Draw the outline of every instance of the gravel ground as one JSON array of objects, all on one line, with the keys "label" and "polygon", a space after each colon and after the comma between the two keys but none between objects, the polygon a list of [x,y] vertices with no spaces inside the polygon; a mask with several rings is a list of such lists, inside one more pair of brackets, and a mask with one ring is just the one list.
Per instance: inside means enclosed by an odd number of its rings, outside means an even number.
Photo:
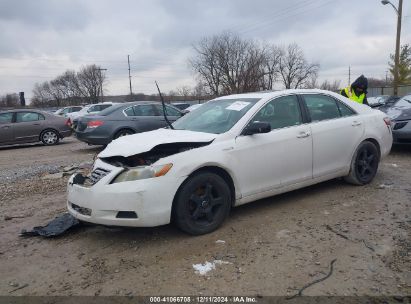
[{"label": "gravel ground", "polygon": [[55,147],[31,146],[0,149],[0,262],[0,295],[246,295],[259,296],[296,294],[304,285],[327,276],[333,259],[333,271],[327,279],[304,290],[303,295],[397,295],[411,295],[411,234],[411,146],[394,147],[393,151],[382,163],[375,179],[370,185],[359,187],[348,185],[340,180],[334,180],[296,191],[262,200],[236,208],[222,227],[211,234],[195,237],[184,234],[171,225],[154,228],[113,228],[98,226],[87,226],[55,239],[30,238],[19,237],[20,230],[43,224],[65,211],[66,182],[68,177],[46,180],[40,178],[49,171],[91,160],[99,150],[70,138],[64,143]]}]

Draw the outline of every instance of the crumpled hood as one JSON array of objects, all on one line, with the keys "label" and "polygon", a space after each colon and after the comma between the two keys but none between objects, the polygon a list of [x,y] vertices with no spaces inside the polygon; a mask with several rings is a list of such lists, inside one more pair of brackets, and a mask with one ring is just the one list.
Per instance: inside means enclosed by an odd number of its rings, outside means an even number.
[{"label": "crumpled hood", "polygon": [[215,134],[198,132],[183,130],[159,129],[157,130],[121,137],[111,142],[98,156],[100,158],[119,156],[127,157],[138,154],[150,151],[156,146],[161,144],[190,142],[203,143],[209,142],[215,139],[219,134]]}]

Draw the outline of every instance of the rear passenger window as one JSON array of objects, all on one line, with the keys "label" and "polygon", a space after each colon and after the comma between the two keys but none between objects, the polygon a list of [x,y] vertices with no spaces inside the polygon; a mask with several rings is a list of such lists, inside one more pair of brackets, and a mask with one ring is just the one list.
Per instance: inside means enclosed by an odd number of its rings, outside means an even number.
[{"label": "rear passenger window", "polygon": [[113,106],[110,104],[105,104],[107,105],[102,105],[100,106],[100,110],[103,110],[107,108]]},{"label": "rear passenger window", "polygon": [[16,121],[17,123],[22,122],[29,122],[33,121],[44,120],[44,116],[40,114],[33,112],[19,112],[17,113],[16,114]]},{"label": "rear passenger window", "polygon": [[309,94],[311,95],[303,95],[307,107],[312,121],[319,121],[332,119],[341,117],[340,111],[335,100],[332,98],[327,96],[321,95]]},{"label": "rear passenger window", "polygon": [[0,124],[4,124],[13,122],[12,121],[13,115],[14,114],[10,112],[8,113],[4,113],[0,114]]},{"label": "rear passenger window", "polygon": [[135,116],[134,112],[133,107],[130,107],[126,109],[125,108],[124,112],[126,115],[127,116]]},{"label": "rear passenger window", "polygon": [[136,116],[156,116],[156,114],[152,105],[137,105],[139,106],[134,106],[135,117]]}]

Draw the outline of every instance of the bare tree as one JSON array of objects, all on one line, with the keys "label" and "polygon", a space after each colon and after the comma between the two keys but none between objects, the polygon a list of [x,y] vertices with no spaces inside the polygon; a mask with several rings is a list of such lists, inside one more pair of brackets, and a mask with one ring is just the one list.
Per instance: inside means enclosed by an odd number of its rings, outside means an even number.
[{"label": "bare tree", "polygon": [[210,38],[205,38],[197,45],[193,47],[196,52],[196,56],[189,61],[197,75],[199,81],[203,83],[207,88],[211,94],[217,96],[223,94],[239,93],[259,90],[261,85],[261,79],[264,75],[264,71],[262,67],[265,59],[265,55],[262,49],[254,42],[241,39],[239,36],[231,33],[222,33],[224,34],[214,36]]},{"label": "bare tree", "polygon": [[265,74],[263,80],[262,89],[267,90],[272,90],[275,82],[276,82],[279,76],[279,66],[281,59],[284,54],[284,50],[278,46],[272,45],[265,46],[264,55],[265,55],[264,66]]},{"label": "bare tree", "polygon": [[88,102],[95,103],[99,102],[100,97],[102,92],[102,88],[105,81],[105,75],[102,71],[99,66],[93,65],[89,65],[81,68],[77,74],[77,78],[79,91],[83,97],[85,97]]},{"label": "bare tree", "polygon": [[15,107],[19,106],[19,98],[18,94],[14,93],[9,93],[11,94],[6,94],[2,96],[0,96],[0,107]]},{"label": "bare tree", "polygon": [[308,63],[304,56],[302,49],[296,44],[290,44],[287,48],[284,54],[281,58],[279,65],[279,70],[281,77],[282,83],[286,89],[291,89],[302,88],[306,86],[308,82],[312,81],[314,76],[316,79],[318,72],[319,68],[319,64],[315,63]]},{"label": "bare tree", "polygon": [[33,89],[32,105],[51,106],[77,105],[83,102],[92,103],[98,102],[102,92],[102,87],[105,80],[105,76],[97,65],[89,65],[81,68],[79,72],[68,70],[61,75],[48,82],[44,82],[40,84],[36,83]]},{"label": "bare tree", "polygon": [[340,87],[341,81],[339,80],[335,80],[332,82],[328,82],[330,81],[326,80],[320,85],[320,89],[332,91],[336,92],[340,90],[342,88]]},{"label": "bare tree", "polygon": [[182,86],[177,88],[177,95],[182,97],[184,101],[190,99],[190,98],[192,95],[192,91],[190,87],[188,86]]},{"label": "bare tree", "polygon": [[68,70],[50,82],[51,86],[53,86],[55,90],[59,92],[63,97],[67,103],[73,105],[77,105],[81,103],[82,92],[81,92],[76,72],[71,70]]}]

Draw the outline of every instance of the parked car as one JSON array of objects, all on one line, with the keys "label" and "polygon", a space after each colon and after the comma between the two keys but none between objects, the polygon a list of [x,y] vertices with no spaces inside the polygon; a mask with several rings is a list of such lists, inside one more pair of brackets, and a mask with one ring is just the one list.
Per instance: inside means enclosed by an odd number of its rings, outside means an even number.
[{"label": "parked car", "polygon": [[105,103],[100,103],[96,104],[88,105],[82,108],[80,111],[76,112],[68,113],[67,116],[70,120],[70,123],[73,129],[76,129],[78,118],[87,115],[91,115],[96,114],[107,108],[108,108],[115,104],[116,103],[110,102],[103,102]]},{"label": "parked car", "polygon": [[[79,118],[75,132],[78,139],[89,144],[98,145],[105,145],[109,143],[114,139],[131,134],[149,131],[160,128],[165,127],[167,124],[163,115],[163,109],[161,103],[155,102],[133,102],[114,105],[102,111],[98,115],[84,116]],[[173,122],[182,116],[183,112],[167,104],[167,114],[169,120]]]},{"label": "parked car", "polygon": [[84,107],[80,106],[72,106],[68,107],[65,107],[58,110],[53,113],[56,115],[67,117],[66,116],[70,113],[74,113],[79,111]]},{"label": "parked car", "polygon": [[379,108],[379,109],[387,114],[390,118],[392,122],[393,133],[393,137],[394,143],[411,143],[411,94],[403,97],[393,104],[384,106]]},{"label": "parked car", "polygon": [[13,110],[0,112],[0,145],[7,145],[25,143],[29,143],[41,141],[46,145],[53,145],[58,143],[60,139],[70,136],[72,131],[70,127],[66,124],[68,119],[45,112],[31,109],[22,109],[20,110]]},{"label": "parked car", "polygon": [[190,103],[178,102],[173,102],[175,103],[171,103],[171,105],[177,108],[182,111],[191,106],[191,104]]},{"label": "parked car", "polygon": [[275,92],[254,93],[226,96],[210,101],[176,121],[172,128],[165,128],[117,139],[99,154],[90,176],[74,175],[69,179],[67,207],[70,213],[82,221],[106,225],[123,226],[156,226],[174,222],[184,231],[196,235],[211,232],[221,225],[232,207],[334,178],[344,177],[346,181],[358,185],[370,184],[376,174],[380,160],[389,153],[392,143],[391,123],[384,113],[354,102],[338,94],[320,90],[287,90]]},{"label": "parked car", "polygon": [[367,98],[367,100],[370,106],[374,108],[378,108],[385,105],[390,105],[400,99],[400,97],[396,96],[385,95],[381,95],[379,96],[371,97]]}]

